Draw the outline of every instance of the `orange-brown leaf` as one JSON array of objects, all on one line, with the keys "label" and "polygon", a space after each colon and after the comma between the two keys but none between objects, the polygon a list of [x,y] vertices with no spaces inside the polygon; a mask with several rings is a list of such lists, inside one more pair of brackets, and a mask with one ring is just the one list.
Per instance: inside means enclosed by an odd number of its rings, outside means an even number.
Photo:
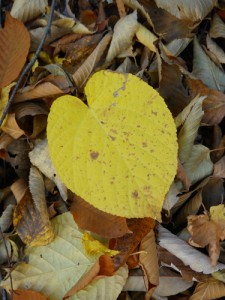
[{"label": "orange-brown leaf", "polygon": [[126,218],[120,217],[103,212],[99,210],[85,201],[81,198],[75,195],[74,195],[72,199],[72,203],[70,211],[73,216],[75,221],[81,229],[85,230],[89,230],[98,234],[103,237],[108,238],[115,238],[120,237],[129,232],[126,221]]},{"label": "orange-brown leaf", "polygon": [[35,291],[29,290],[14,290],[13,295],[13,300],[47,300],[47,298],[43,295],[42,294]]},{"label": "orange-brown leaf", "polygon": [[8,13],[6,13],[6,18],[5,25],[4,29],[0,29],[0,88],[6,86],[10,83],[17,78],[26,60],[30,45],[30,37],[29,33],[26,28],[22,22],[14,18]]}]

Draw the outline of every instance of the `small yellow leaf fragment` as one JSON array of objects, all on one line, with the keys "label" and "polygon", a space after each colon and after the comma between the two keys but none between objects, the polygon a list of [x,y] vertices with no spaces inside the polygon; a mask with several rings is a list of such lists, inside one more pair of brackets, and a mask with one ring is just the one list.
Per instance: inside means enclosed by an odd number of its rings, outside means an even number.
[{"label": "small yellow leaf fragment", "polygon": [[119,251],[113,250],[111,250],[99,241],[95,239],[90,235],[86,232],[85,232],[82,239],[82,242],[86,251],[87,255],[91,256],[92,255],[101,254],[103,253],[110,256],[113,256],[119,253]]},{"label": "small yellow leaf fragment", "polygon": [[220,221],[225,221],[225,208],[224,204],[222,204],[215,206],[211,206],[210,209],[210,215],[212,220],[217,221],[222,220]]}]

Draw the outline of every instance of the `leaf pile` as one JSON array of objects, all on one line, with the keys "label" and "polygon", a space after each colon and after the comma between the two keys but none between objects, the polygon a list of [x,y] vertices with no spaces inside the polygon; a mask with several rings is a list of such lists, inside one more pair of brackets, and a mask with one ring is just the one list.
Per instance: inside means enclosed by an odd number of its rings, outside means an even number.
[{"label": "leaf pile", "polygon": [[[225,158],[225,72],[224,65],[225,13],[223,1],[209,0],[178,0],[170,1],[154,0],[76,1],[17,0],[2,2],[0,38],[0,116],[7,106],[6,116],[0,131],[0,229],[1,299],[32,300],[88,299],[98,300],[147,299],[212,299],[225,297],[225,214],[224,198]],[[21,77],[21,71],[35,56],[48,26],[52,2],[55,6],[50,30],[31,70]],[[15,92],[12,104],[7,108],[8,99]],[[16,82],[21,82],[17,91]]]}]

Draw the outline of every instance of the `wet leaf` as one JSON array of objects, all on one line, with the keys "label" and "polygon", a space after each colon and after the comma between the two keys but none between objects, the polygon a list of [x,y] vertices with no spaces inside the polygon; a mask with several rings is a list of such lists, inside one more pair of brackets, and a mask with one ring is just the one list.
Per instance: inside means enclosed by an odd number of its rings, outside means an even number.
[{"label": "wet leaf", "polygon": [[11,83],[11,82],[17,78],[22,68],[25,63],[28,53],[30,45],[30,40],[29,33],[25,27],[22,22],[14,18],[8,13],[6,13],[6,18],[5,25],[4,29],[0,29],[0,84],[0,88],[4,87]]},{"label": "wet leaf", "polygon": [[[142,217],[149,216],[160,219],[161,208],[166,194],[176,172],[177,158],[176,132],[173,120],[163,100],[156,91],[134,76],[114,73],[107,71],[102,71],[95,74],[87,84],[86,91],[89,108],[77,98],[69,96],[62,97],[53,103],[48,120],[47,131],[50,155],[57,173],[71,190],[97,208],[106,212],[120,216],[129,217]],[[142,94],[141,101],[137,107],[136,98]],[[145,163],[136,164],[137,160],[143,161],[144,158]],[[152,177],[153,171],[158,175]],[[121,119],[124,123],[121,129]],[[160,136],[160,141],[158,144],[158,136]],[[164,172],[166,165],[167,173]],[[86,183],[88,179],[88,187]]]}]

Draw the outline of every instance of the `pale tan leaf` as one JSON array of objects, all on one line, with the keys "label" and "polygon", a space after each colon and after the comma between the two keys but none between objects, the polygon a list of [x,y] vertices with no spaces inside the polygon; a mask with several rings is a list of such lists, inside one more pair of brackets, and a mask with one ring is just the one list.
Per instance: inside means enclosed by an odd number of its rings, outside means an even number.
[{"label": "pale tan leaf", "polygon": [[151,51],[156,52],[156,46],[155,48],[154,42],[158,39],[157,36],[145,27],[139,23],[138,24],[138,28],[136,32],[136,36],[139,42],[141,43],[150,49]]},{"label": "pale tan leaf", "polygon": [[209,50],[214,59],[214,62],[224,64],[225,62],[225,53],[223,49],[213,40],[207,34],[206,39],[207,47]]},{"label": "pale tan leaf", "polygon": [[29,153],[29,156],[32,164],[38,168],[43,174],[54,182],[58,188],[61,195],[64,200],[68,199],[67,198],[67,190],[65,186],[61,181],[57,174],[56,173],[55,169],[50,159],[47,141],[47,139],[43,139],[45,140],[36,140],[34,149]]},{"label": "pale tan leaf", "polygon": [[28,188],[27,184],[25,180],[21,178],[20,178],[14,182],[11,186],[10,188],[18,204],[20,201],[23,197]]},{"label": "pale tan leaf", "polygon": [[123,51],[125,50],[132,45],[132,40],[136,32],[138,27],[137,18],[137,13],[135,10],[134,12],[120,19],[116,24],[114,28],[114,31],[111,43],[108,52],[106,59],[106,62],[110,62],[115,58]]},{"label": "pale tan leaf", "polygon": [[225,25],[224,23],[217,14],[214,14],[211,25],[209,32],[210,37],[213,38],[225,38]]},{"label": "pale tan leaf", "polygon": [[159,266],[158,257],[155,239],[155,234],[153,228],[142,240],[140,246],[139,251],[140,249],[139,261],[144,272],[145,276],[145,285],[148,286],[148,282],[149,282],[153,285],[158,285],[159,283]]},{"label": "pale tan leaf", "polygon": [[214,267],[211,266],[210,258],[206,255],[193,248],[193,247],[189,245],[184,241],[180,239],[169,231],[161,226],[158,226],[158,241],[160,246],[166,249],[171,253],[173,254],[182,261],[186,265],[190,266],[192,270],[193,270],[197,272],[201,272],[204,274],[210,274],[219,270],[225,269],[225,265],[221,263],[219,263]]},{"label": "pale tan leaf", "polygon": [[192,100],[188,106],[186,106],[184,110],[175,118],[175,122],[177,127],[181,125],[183,122],[183,124],[178,134],[178,138],[179,150],[178,155],[180,160],[182,164],[188,161],[190,157],[195,139],[200,125],[200,122],[202,118],[204,113],[202,108],[202,104],[204,99],[204,97],[197,97]]},{"label": "pale tan leaf", "polygon": [[219,298],[225,296],[225,287],[224,283],[219,281],[216,281],[214,282],[198,283],[194,291],[192,296],[188,299],[193,300],[210,300]]},{"label": "pale tan leaf", "polygon": [[15,113],[11,113],[7,115],[7,119],[6,120],[1,128],[4,132],[11,136],[13,139],[17,139],[23,135],[25,134],[25,132],[19,128],[19,127],[16,121],[15,117]]},{"label": "pale tan leaf", "polygon": [[153,27],[153,24],[151,19],[149,15],[141,4],[136,0],[123,0],[124,4],[133,9],[134,10],[140,10],[140,11],[142,14],[147,20],[149,24]]},{"label": "pale tan leaf", "polygon": [[18,19],[25,23],[26,22],[31,20],[37,17],[45,12],[45,10],[46,6],[47,8],[48,2],[47,0],[15,0],[12,7],[11,12],[11,14],[13,17]]},{"label": "pale tan leaf", "polygon": [[217,2],[216,0],[185,0],[177,0],[173,1],[173,3],[171,6],[171,1],[167,0],[155,0],[157,6],[166,10],[178,18],[183,19],[189,19],[195,21],[193,22],[200,21],[213,9]]},{"label": "pale tan leaf", "polygon": [[170,210],[176,203],[179,199],[179,197],[177,195],[179,194],[179,190],[176,184],[174,183],[176,182],[173,182],[168,192],[164,201],[163,208],[166,210],[170,211]]},{"label": "pale tan leaf", "polygon": [[80,89],[84,86],[90,75],[91,74],[101,58],[109,43],[112,37],[112,33],[110,31],[107,35],[106,34],[95,49],[84,62],[72,76],[77,88]]},{"label": "pale tan leaf", "polygon": [[198,79],[199,79],[210,88],[216,90],[222,91],[222,93],[225,89],[225,73],[210,59],[201,47],[196,37],[194,40],[194,53],[193,66],[193,70],[192,74]]},{"label": "pale tan leaf", "polygon": [[2,232],[4,232],[10,227],[12,223],[13,213],[15,206],[16,205],[10,204],[9,204],[3,212],[0,218],[0,227]]}]

